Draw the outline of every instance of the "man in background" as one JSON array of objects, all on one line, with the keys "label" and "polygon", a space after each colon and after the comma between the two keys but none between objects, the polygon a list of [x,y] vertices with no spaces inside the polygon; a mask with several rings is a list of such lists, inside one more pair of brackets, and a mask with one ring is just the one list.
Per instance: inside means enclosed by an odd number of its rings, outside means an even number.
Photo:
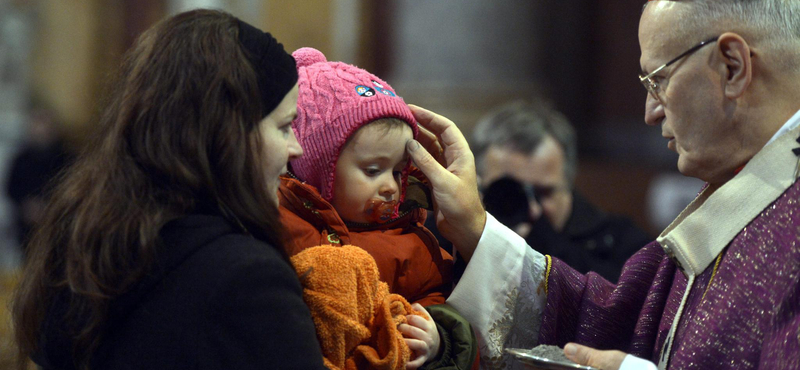
[{"label": "man in background", "polygon": [[581,275],[560,261],[542,255],[526,245],[525,241],[485,212],[478,199],[473,156],[455,124],[445,118],[418,109],[417,120],[441,139],[422,151],[414,141],[408,145],[410,156],[431,182],[438,207],[438,226],[467,262],[466,270],[447,302],[461,312],[479,333],[482,363],[508,369],[505,348],[530,348],[537,344],[563,345],[567,359],[603,370],[658,369],[800,369],[800,180],[800,52],[800,1],[754,0],[748,1],[647,1],[639,23],[641,81],[649,94],[645,106],[645,123],[659,127],[668,147],[678,153],[677,167],[682,174],[703,180],[708,184],[656,241],[645,246],[629,259],[616,287],[591,274]]},{"label": "man in background", "polygon": [[475,153],[477,169],[486,209],[500,221],[526,239],[527,243],[540,252],[560,259],[583,274],[593,270],[611,282],[616,282],[625,261],[650,240],[647,234],[638,228],[627,218],[606,213],[591,204],[573,188],[578,169],[577,144],[574,129],[562,114],[544,105],[518,101],[498,107],[484,117],[475,128],[471,145]]}]

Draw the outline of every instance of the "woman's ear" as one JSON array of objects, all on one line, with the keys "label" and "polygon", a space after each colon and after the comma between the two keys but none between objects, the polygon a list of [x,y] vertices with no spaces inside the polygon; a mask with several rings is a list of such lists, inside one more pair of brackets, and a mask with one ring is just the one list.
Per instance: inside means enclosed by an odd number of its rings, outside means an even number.
[{"label": "woman's ear", "polygon": [[721,35],[717,41],[717,47],[720,53],[721,58],[720,62],[725,64],[724,95],[730,99],[735,99],[741,97],[749,86],[752,79],[752,57],[750,48],[748,44],[742,37],[735,33],[728,32]]}]

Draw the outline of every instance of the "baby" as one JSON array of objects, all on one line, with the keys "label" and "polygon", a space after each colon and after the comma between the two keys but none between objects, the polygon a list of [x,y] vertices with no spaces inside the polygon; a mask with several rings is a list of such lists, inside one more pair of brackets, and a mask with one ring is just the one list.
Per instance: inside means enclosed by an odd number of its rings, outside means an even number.
[{"label": "baby", "polygon": [[[474,336],[469,329],[467,334],[449,332],[442,322],[464,321],[457,312],[443,304],[452,287],[453,258],[439,246],[431,232],[424,227],[426,199],[421,173],[410,166],[410,161],[405,149],[405,143],[418,135],[418,128],[410,109],[386,82],[365,70],[340,62],[328,62],[323,54],[315,49],[303,48],[294,53],[299,74],[298,116],[292,124],[296,137],[304,151],[303,156],[291,162],[291,173],[282,179],[279,193],[282,223],[286,227],[286,250],[291,256],[318,245],[353,245],[365,250],[375,259],[381,281],[386,283],[391,293],[398,294],[414,304],[413,308],[425,315],[409,315],[407,323],[398,326],[413,354],[408,367],[414,368],[426,363],[429,368],[458,357],[439,348],[458,348],[450,343],[465,342],[474,351]],[[468,364],[459,364],[456,368],[469,368],[474,358],[474,353]]]}]

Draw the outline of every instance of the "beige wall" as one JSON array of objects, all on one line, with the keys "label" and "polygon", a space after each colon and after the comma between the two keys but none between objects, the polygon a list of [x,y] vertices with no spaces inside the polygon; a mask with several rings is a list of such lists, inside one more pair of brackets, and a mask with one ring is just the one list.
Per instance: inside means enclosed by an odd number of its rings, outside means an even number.
[{"label": "beige wall", "polygon": [[35,97],[43,103],[53,108],[66,128],[67,135],[73,136],[80,132],[90,120],[95,92],[98,55],[98,42],[100,33],[98,13],[100,9],[96,0],[85,1],[43,1],[38,3],[34,48],[32,59],[32,90]]},{"label": "beige wall", "polygon": [[[32,91],[37,100],[53,108],[61,121],[69,141],[76,145],[83,144],[86,135],[93,128],[102,105],[102,98],[109,89],[109,84],[131,37],[125,34],[126,30],[125,8],[122,1],[88,0],[74,1],[41,1],[37,3],[37,20],[32,61]],[[316,47],[328,56],[333,52],[332,34],[334,1],[304,0],[268,0],[263,3],[257,26],[273,33],[284,45],[288,53],[304,46]],[[165,15],[164,6],[157,1],[147,1],[136,4],[152,7],[152,11],[137,9],[138,13],[148,16],[147,23],[152,23]]]},{"label": "beige wall", "polygon": [[258,25],[265,30],[273,34],[284,46],[289,53],[301,47],[313,47],[321,51],[326,55],[330,55],[332,51],[332,18],[334,1],[306,0],[280,1],[265,1],[262,14],[263,24]]}]

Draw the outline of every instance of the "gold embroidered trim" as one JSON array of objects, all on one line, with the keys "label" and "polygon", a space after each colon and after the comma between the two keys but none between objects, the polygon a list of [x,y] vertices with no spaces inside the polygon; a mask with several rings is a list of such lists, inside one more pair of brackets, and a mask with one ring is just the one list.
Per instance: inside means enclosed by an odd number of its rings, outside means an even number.
[{"label": "gold embroidered trim", "polygon": [[488,342],[499,346],[489,353],[483,354],[482,359],[486,368],[493,369],[500,369],[504,368],[503,353],[502,349],[504,343],[508,340],[507,336],[513,327],[514,322],[513,318],[519,294],[518,288],[515,287],[505,298],[504,305],[504,310],[502,315],[499,320],[495,321],[487,331]]},{"label": "gold embroidered trim", "polygon": [[705,289],[703,294],[701,298],[701,302],[704,298],[707,292],[710,287],[717,272],[719,265],[721,261],[722,255],[724,251],[717,256],[716,261],[714,267],[712,271],[712,274],[708,284]]},{"label": "gold embroidered trim", "polygon": [[545,255],[546,261],[545,283],[544,288],[545,286],[545,296],[547,296],[549,291],[548,288],[550,272],[551,272],[552,263],[551,256],[549,255]]}]

